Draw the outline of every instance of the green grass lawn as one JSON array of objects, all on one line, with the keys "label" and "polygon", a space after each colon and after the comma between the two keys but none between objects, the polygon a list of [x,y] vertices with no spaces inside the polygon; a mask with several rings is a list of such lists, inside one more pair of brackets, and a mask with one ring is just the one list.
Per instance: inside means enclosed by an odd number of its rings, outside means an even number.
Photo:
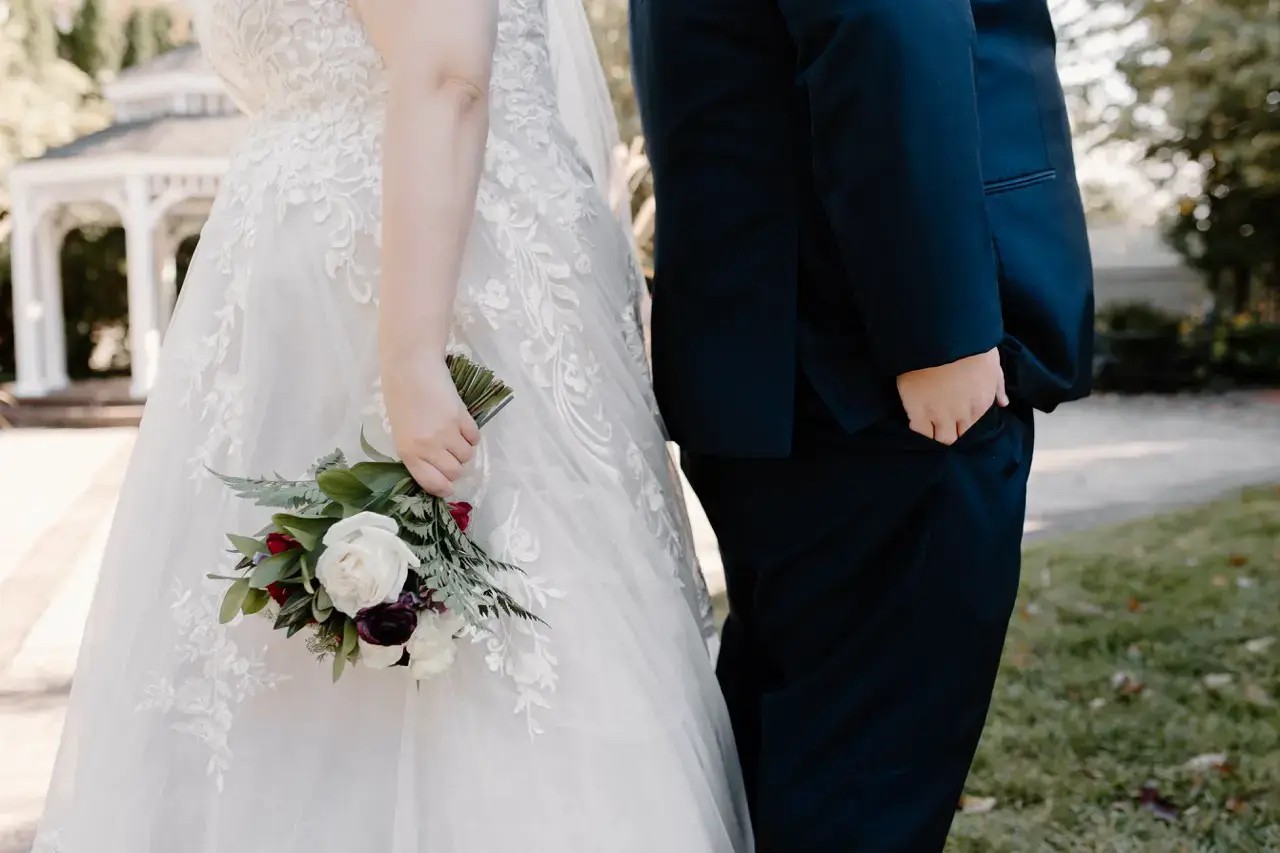
[{"label": "green grass lawn", "polygon": [[1074,534],[1027,547],[1022,590],[989,723],[968,788],[968,813],[958,814],[949,851],[1280,851],[1280,611],[1280,488],[1265,488],[1200,508],[1102,531]]}]

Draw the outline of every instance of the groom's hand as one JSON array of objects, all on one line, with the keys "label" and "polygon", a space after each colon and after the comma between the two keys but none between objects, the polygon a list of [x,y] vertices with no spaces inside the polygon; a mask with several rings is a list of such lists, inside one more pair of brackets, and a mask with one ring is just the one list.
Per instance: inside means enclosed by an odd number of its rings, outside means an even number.
[{"label": "groom's hand", "polygon": [[913,431],[946,445],[953,444],[995,404],[1004,407],[1009,405],[998,349],[993,349],[985,353],[961,359],[945,365],[908,372],[897,377],[897,388]]}]

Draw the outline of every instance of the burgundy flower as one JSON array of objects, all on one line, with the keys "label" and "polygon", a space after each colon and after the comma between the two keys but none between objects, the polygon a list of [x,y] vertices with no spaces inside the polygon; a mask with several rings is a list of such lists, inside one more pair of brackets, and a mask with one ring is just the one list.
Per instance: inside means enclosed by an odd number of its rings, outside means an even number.
[{"label": "burgundy flower", "polygon": [[360,611],[355,620],[359,637],[368,643],[381,646],[397,646],[408,642],[418,624],[418,612],[411,594],[404,594],[397,602],[377,605]]},{"label": "burgundy flower", "polygon": [[473,507],[470,503],[464,502],[451,502],[448,506],[451,515],[456,524],[462,532],[466,532],[470,524]]},{"label": "burgundy flower", "polygon": [[294,538],[283,533],[273,532],[267,536],[266,543],[270,554],[274,556],[284,552],[302,547],[300,543]]},{"label": "burgundy flower", "polygon": [[272,582],[266,588],[266,590],[274,602],[280,606],[284,606],[289,599],[292,593],[289,587],[279,582]]}]

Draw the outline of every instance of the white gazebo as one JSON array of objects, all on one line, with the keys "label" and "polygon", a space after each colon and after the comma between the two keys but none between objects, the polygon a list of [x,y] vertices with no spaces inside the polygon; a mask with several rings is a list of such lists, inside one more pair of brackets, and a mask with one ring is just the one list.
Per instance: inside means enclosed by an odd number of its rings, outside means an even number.
[{"label": "white gazebo", "polygon": [[243,132],[244,119],[194,45],[187,45],[127,71],[104,88],[115,114],[111,126],[15,166],[11,172],[12,265],[17,376],[14,391],[18,397],[43,397],[68,385],[59,254],[69,230],[90,222],[121,224],[126,231],[129,331],[133,397],[144,398],[153,383],[159,346],[176,298],[176,252],[180,242],[200,231],[227,165],[228,153]]}]

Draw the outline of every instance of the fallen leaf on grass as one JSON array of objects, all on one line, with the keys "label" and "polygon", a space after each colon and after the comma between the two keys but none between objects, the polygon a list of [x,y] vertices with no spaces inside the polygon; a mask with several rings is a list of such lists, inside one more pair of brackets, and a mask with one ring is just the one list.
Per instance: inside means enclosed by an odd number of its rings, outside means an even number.
[{"label": "fallen leaf on grass", "polygon": [[1207,753],[1192,758],[1184,764],[1184,769],[1195,771],[1217,770],[1222,771],[1226,768],[1229,772],[1228,754],[1223,753]]},{"label": "fallen leaf on grass", "polygon": [[1148,784],[1140,790],[1138,801],[1140,807],[1150,812],[1158,819],[1168,822],[1176,822],[1181,814],[1181,809],[1171,801],[1161,796],[1157,788]]},{"label": "fallen leaf on grass", "polygon": [[1127,607],[1128,612],[1133,613],[1139,613],[1143,608],[1143,603],[1135,596],[1128,598]]},{"label": "fallen leaf on grass", "polygon": [[1213,586],[1221,588],[1228,586],[1228,579],[1223,575],[1213,575],[1211,582]]},{"label": "fallen leaf on grass", "polygon": [[1111,686],[1118,694],[1124,697],[1131,697],[1139,694],[1145,689],[1146,685],[1131,673],[1120,671],[1113,674],[1111,678]]},{"label": "fallen leaf on grass", "polygon": [[1212,673],[1204,676],[1203,681],[1204,686],[1211,690],[1221,690],[1231,686],[1234,682],[1234,676],[1229,673]]},{"label": "fallen leaf on grass", "polygon": [[1247,810],[1248,806],[1247,801],[1241,797],[1232,796],[1227,799],[1224,805],[1226,810],[1234,814],[1242,814]]},{"label": "fallen leaf on grass", "polygon": [[1275,699],[1262,687],[1256,683],[1250,682],[1245,687],[1243,691],[1244,698],[1249,702],[1259,707],[1270,708],[1275,707],[1276,703]]},{"label": "fallen leaf on grass", "polygon": [[1248,564],[1249,560],[1247,556],[1239,554],[1233,554],[1228,557],[1228,565],[1239,568]]},{"label": "fallen leaf on grass", "polygon": [[962,813],[969,814],[986,814],[992,812],[998,803],[995,797],[977,797],[965,795],[960,799],[959,809]]},{"label": "fallen leaf on grass", "polygon": [[1101,697],[1097,697],[1090,701],[1089,708],[1095,711],[1100,710],[1107,705],[1107,701]]},{"label": "fallen leaf on grass", "polygon": [[1244,645],[1244,650],[1252,654],[1260,654],[1268,650],[1275,642],[1276,638],[1272,636],[1266,636],[1247,641]]}]

